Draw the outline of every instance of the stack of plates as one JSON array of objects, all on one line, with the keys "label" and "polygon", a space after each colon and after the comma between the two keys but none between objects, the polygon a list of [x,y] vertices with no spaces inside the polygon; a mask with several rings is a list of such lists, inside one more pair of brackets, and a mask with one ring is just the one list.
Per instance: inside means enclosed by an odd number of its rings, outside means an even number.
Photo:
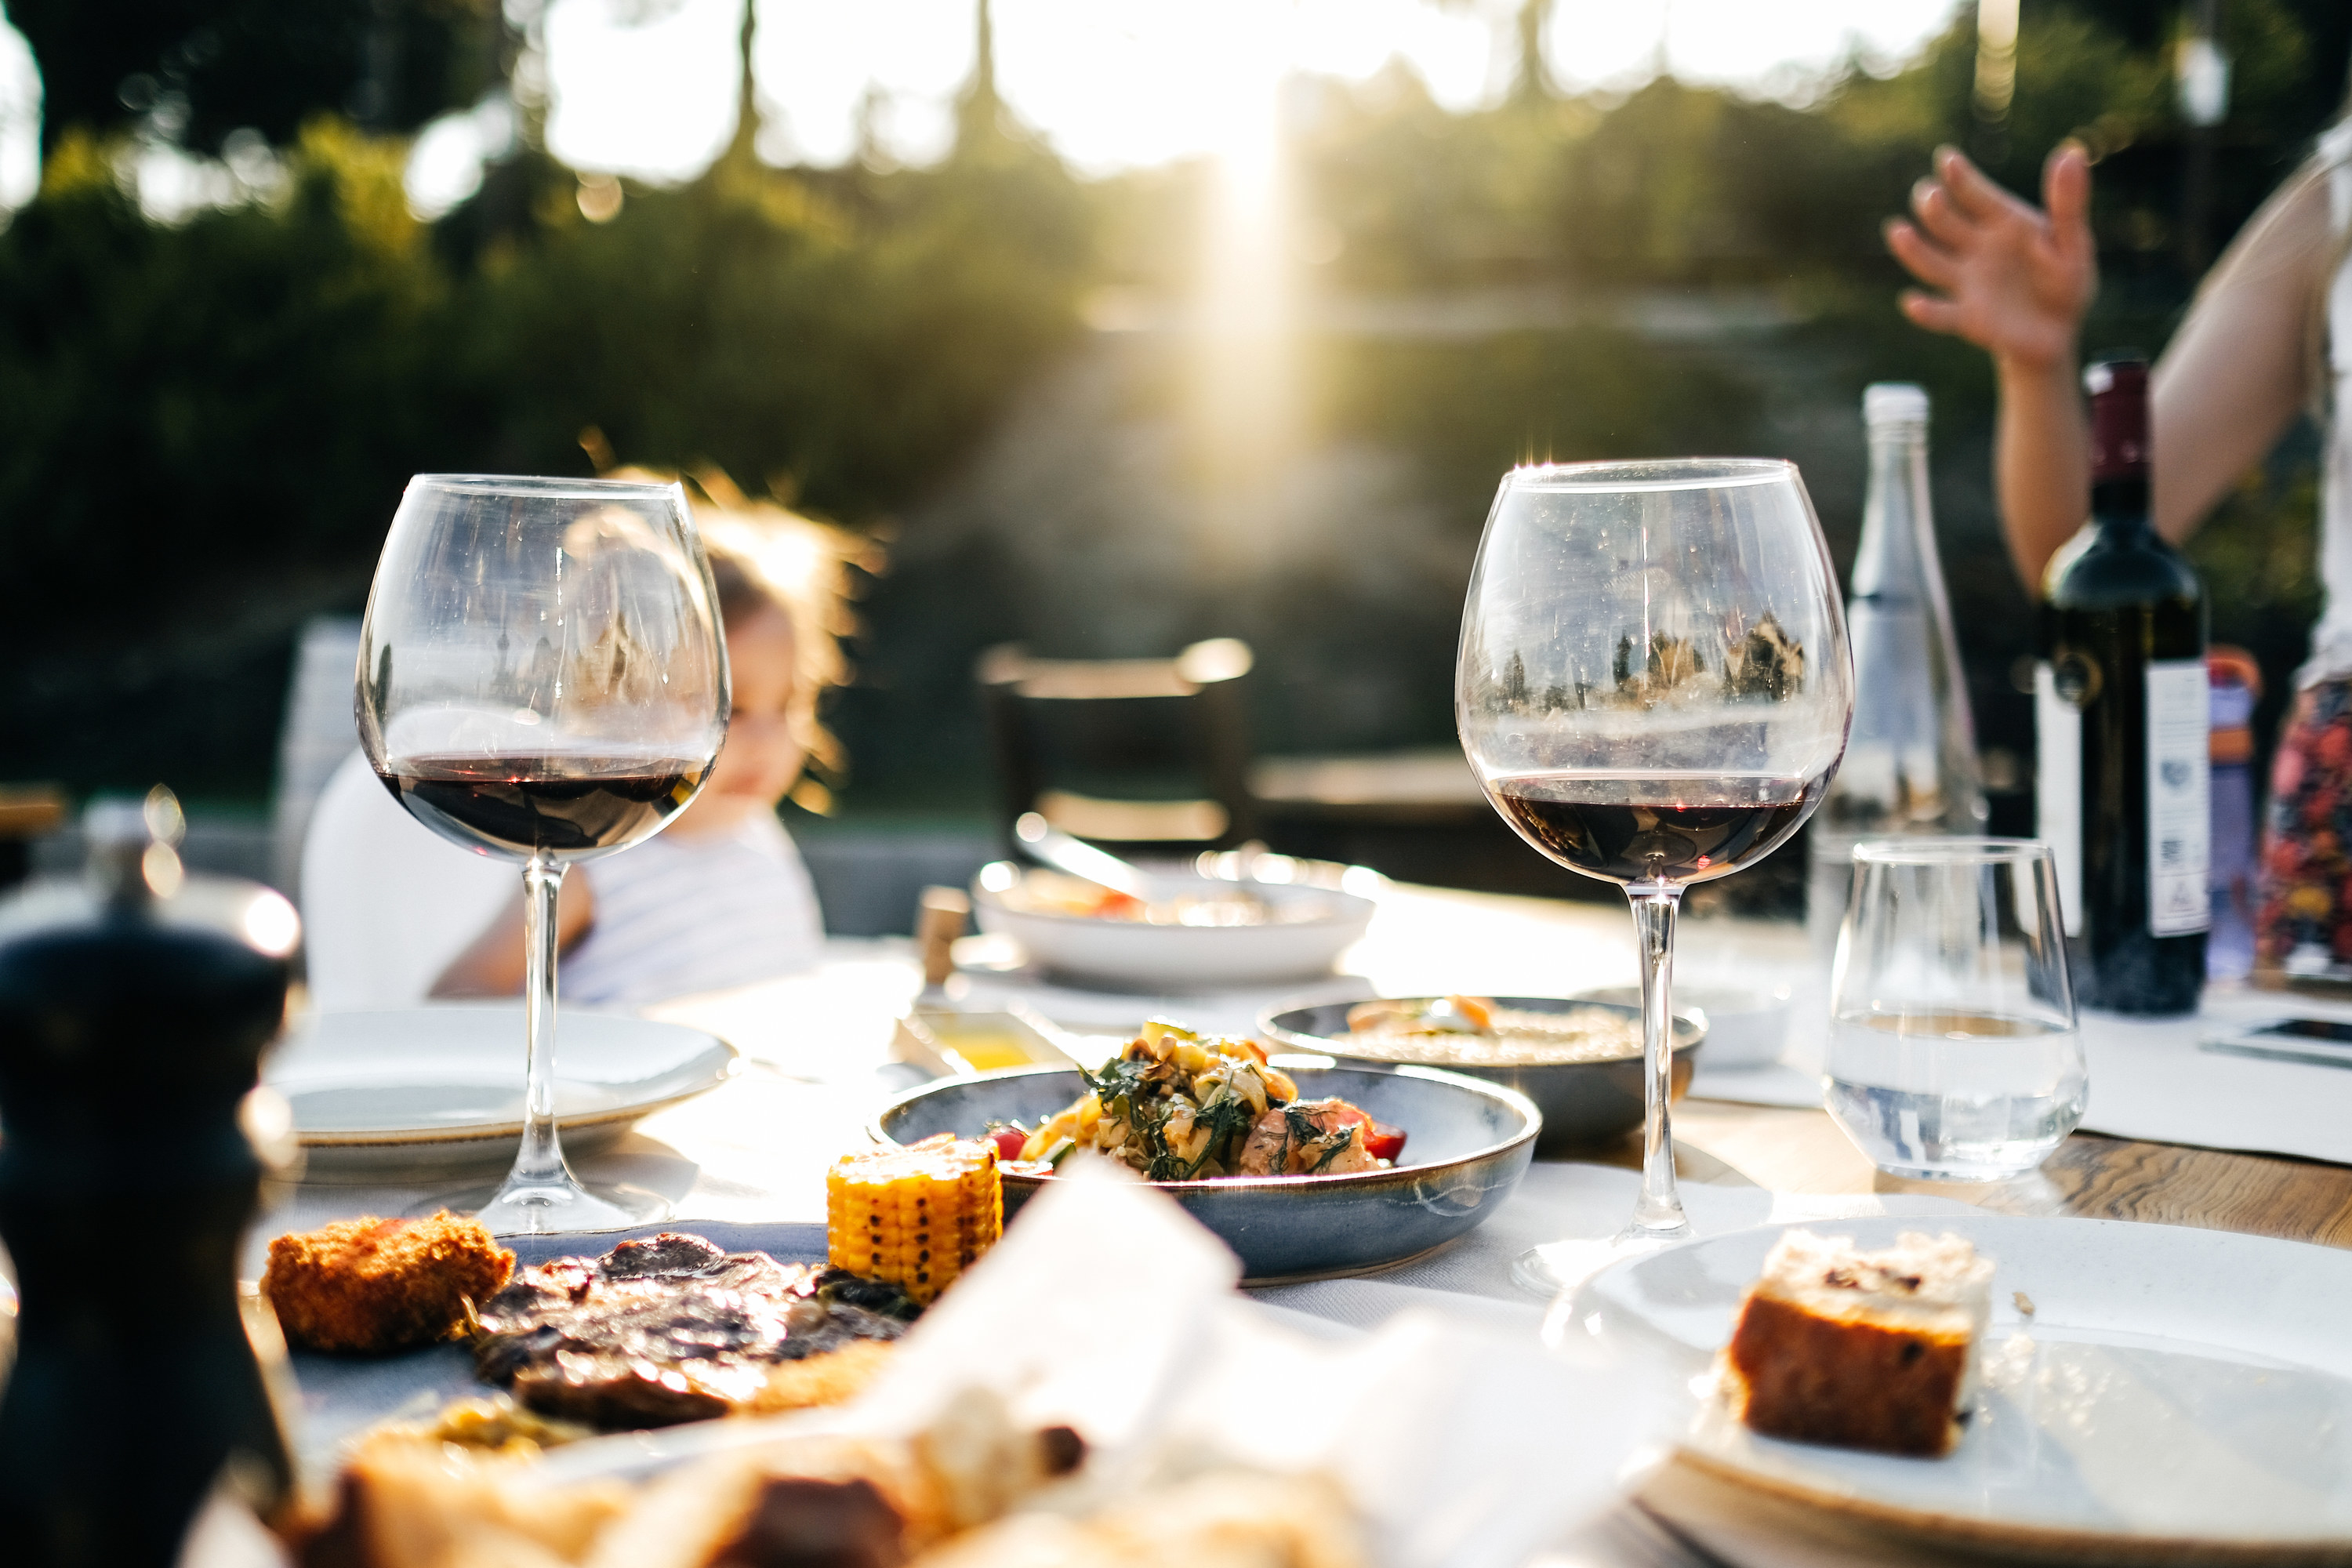
[{"label": "stack of plates", "polygon": [[[523,1012],[519,1005],[433,1006],[382,1012],[314,1015],[299,1022],[265,1064],[263,1082],[286,1099],[311,1174],[501,1165],[513,1159],[522,1126],[526,1056]],[[691,1027],[629,1016],[564,1009],[558,1016],[556,1103],[566,1152],[584,1153],[612,1143],[645,1115],[723,1084],[737,1070],[738,1054],[725,1040]]]}]

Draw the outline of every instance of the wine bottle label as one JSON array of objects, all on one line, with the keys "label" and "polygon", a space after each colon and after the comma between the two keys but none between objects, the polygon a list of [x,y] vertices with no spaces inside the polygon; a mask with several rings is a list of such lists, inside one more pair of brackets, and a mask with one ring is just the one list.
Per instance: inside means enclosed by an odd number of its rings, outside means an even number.
[{"label": "wine bottle label", "polygon": [[2081,714],[2075,705],[2059,693],[2052,663],[2043,659],[2036,664],[2035,681],[2037,758],[2036,783],[2037,836],[2052,846],[2058,878],[2061,917],[2066,936],[2081,936],[2083,892]]},{"label": "wine bottle label", "polygon": [[2209,750],[2210,684],[2204,659],[2152,660],[2146,668],[2147,849],[2150,934],[2159,937],[2200,933],[2209,928],[2210,753]]}]

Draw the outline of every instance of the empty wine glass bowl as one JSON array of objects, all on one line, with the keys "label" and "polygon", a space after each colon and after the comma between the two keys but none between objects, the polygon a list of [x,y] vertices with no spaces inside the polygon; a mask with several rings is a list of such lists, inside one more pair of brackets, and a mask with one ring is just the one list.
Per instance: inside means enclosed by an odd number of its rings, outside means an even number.
[{"label": "empty wine glass bowl", "polygon": [[2086,1076],[2059,914],[2055,864],[2050,847],[2040,841],[1986,838],[1867,840],[1854,849],[1854,883],[1833,970],[1826,1106],[1848,1137],[1885,1173],[1916,1178],[1991,1182],[2036,1168],[2080,1122],[2086,1100]]}]

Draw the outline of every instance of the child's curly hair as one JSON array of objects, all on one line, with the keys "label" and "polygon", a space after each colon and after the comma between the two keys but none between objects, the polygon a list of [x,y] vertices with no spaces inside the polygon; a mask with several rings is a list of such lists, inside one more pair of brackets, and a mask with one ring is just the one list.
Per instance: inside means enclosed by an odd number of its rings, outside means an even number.
[{"label": "child's curly hair", "polygon": [[830,813],[834,792],[847,777],[847,754],[822,721],[821,707],[826,691],[847,684],[855,674],[842,643],[861,629],[851,605],[860,588],[858,574],[879,575],[886,563],[881,546],[864,534],[796,512],[775,500],[751,500],[721,469],[707,465],[678,473],[637,467],[613,468],[600,434],[591,432],[582,440],[604,478],[682,481],[708,553],[722,619],[745,616],[764,605],[781,608],[793,627],[796,658],[795,691],[786,718],[808,761],[788,796],[807,810]]}]

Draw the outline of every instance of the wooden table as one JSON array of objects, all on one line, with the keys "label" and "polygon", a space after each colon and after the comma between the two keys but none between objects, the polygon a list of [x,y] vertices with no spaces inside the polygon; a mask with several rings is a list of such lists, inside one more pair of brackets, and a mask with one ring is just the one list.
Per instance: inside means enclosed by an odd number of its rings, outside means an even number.
[{"label": "wooden table", "polygon": [[[2221,1229],[2352,1247],[2352,1168],[2286,1158],[2194,1149],[2076,1132],[2041,1170],[2025,1178],[1984,1185],[1908,1181],[1878,1173],[1824,1112],[1688,1100],[1675,1109],[1673,1125],[1685,1175],[1694,1180],[1748,1182],[1777,1190],[1821,1193],[1920,1193],[1970,1202],[1993,1212],[2122,1219]],[[1636,1164],[1629,1150],[1618,1163]]]}]

